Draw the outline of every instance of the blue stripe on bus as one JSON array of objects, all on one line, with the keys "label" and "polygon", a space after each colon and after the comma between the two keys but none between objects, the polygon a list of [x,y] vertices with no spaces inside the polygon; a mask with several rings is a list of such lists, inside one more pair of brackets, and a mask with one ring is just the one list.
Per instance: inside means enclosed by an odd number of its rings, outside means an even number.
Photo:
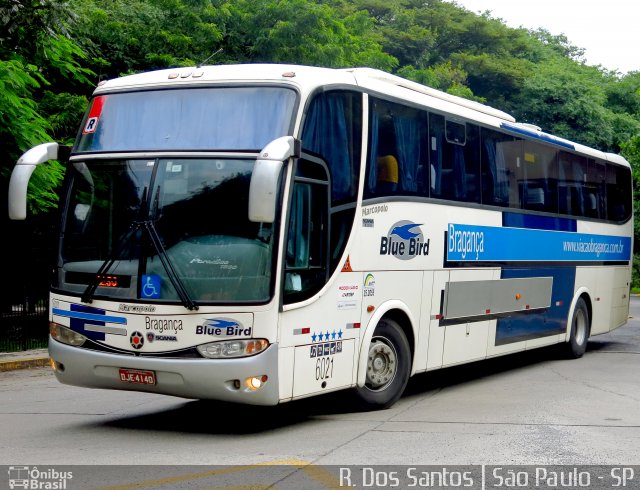
[{"label": "blue stripe on bus", "polygon": [[566,323],[574,289],[576,271],[576,267],[557,267],[539,268],[506,268],[502,270],[501,279],[536,277],[553,277],[552,292],[550,306],[547,310],[539,313],[529,313],[497,319],[495,345],[501,345],[564,333],[566,329]]},{"label": "blue stripe on bus", "polygon": [[577,232],[577,220],[568,218],[541,216],[533,214],[527,214],[507,212],[503,212],[502,219],[504,227],[522,228],[557,231]]},{"label": "blue stripe on bus", "polygon": [[511,124],[506,122],[502,122],[500,127],[511,132],[553,144],[568,149],[575,150],[575,145],[572,143],[558,138],[552,135],[517,125]]},{"label": "blue stripe on bus", "polygon": [[449,223],[446,236],[446,263],[511,263],[516,262],[565,263],[627,263],[631,257],[631,237],[591,234],[523,228],[496,227]]},{"label": "blue stripe on bus", "polygon": [[92,320],[97,321],[101,323],[107,322],[109,323],[126,324],[127,322],[126,318],[122,317],[106,316],[106,312],[104,310],[100,310],[92,309],[92,311],[100,311],[102,312],[97,314],[93,313],[84,313],[76,311],[62,310],[64,309],[53,308],[52,313],[59,316],[68,317],[73,319]]},{"label": "blue stripe on bus", "polygon": [[98,332],[85,328],[89,325],[105,326],[105,323],[110,323],[127,324],[126,317],[107,316],[105,310],[100,309],[78,304],[71,304],[70,310],[64,310],[57,308],[51,309],[54,315],[70,317],[70,328],[74,331],[94,340],[104,341],[106,338],[105,332]]}]

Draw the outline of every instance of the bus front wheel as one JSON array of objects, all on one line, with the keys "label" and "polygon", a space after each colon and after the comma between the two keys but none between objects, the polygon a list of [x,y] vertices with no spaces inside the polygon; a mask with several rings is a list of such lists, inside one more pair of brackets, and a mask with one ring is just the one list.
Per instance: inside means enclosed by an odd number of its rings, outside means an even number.
[{"label": "bus front wheel", "polygon": [[570,327],[570,335],[566,347],[566,353],[571,358],[580,358],[585,353],[588,341],[590,330],[589,312],[586,303],[582,297],[577,301],[573,314]]},{"label": "bus front wheel", "polygon": [[356,388],[356,396],[362,407],[370,409],[381,409],[390,407],[400,398],[408,382],[410,371],[411,352],[406,336],[401,328],[394,320],[384,318],[380,321],[376,327],[367,352],[366,375],[365,386]]}]

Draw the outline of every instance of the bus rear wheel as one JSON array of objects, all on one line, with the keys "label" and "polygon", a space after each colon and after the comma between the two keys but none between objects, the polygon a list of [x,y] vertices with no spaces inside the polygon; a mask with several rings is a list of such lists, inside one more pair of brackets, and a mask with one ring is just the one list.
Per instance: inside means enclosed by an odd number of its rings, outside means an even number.
[{"label": "bus rear wheel", "polygon": [[586,350],[590,331],[590,327],[589,312],[586,303],[582,297],[577,301],[573,314],[571,322],[569,339],[566,346],[566,353],[569,358],[578,358],[582,357]]},{"label": "bus rear wheel", "polygon": [[365,386],[356,388],[356,396],[359,403],[363,408],[372,409],[382,409],[390,407],[401,397],[409,379],[411,354],[409,344],[405,335],[399,324],[390,319],[382,319],[376,327],[367,352],[366,375]]}]

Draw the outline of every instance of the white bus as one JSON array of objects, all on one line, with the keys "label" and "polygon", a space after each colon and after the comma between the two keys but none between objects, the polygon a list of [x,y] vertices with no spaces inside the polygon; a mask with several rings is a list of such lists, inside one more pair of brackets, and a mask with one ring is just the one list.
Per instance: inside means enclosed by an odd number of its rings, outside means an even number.
[{"label": "white bus", "polygon": [[584,354],[589,336],[605,333],[624,324],[628,316],[633,224],[630,165],[622,158],[549,135],[503,112],[372,69],[331,69],[273,64],[179,68],[128,76],[98,84],[71,152],[51,142],[27,151],[14,168],[9,195],[11,218],[25,219],[29,176],[37,165],[52,159],[68,161],[61,208],[59,249],[50,298],[50,356],[59,382],[79,386],[160,393],[182,397],[268,405],[349,388],[367,406],[384,409],[399,399],[410,375],[563,342],[571,357]]}]

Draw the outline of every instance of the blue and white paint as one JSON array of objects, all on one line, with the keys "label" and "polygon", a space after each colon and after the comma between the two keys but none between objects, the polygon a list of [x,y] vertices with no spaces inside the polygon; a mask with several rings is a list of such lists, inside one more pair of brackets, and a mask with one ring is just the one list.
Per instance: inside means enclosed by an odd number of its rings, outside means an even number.
[{"label": "blue and white paint", "polygon": [[587,234],[572,232],[517,228],[483,226],[449,223],[447,231],[446,260],[450,262],[574,262],[578,263],[593,262],[628,262],[631,257],[631,237]]}]

